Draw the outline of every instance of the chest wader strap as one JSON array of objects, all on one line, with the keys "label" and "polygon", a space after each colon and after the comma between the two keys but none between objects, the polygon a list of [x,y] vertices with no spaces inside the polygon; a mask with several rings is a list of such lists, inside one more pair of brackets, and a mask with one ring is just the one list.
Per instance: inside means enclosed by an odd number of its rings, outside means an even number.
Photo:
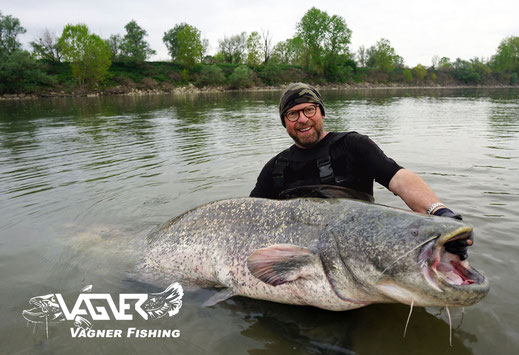
[{"label": "chest wader strap", "polygon": [[335,183],[336,181],[333,170],[331,164],[331,160],[330,156],[325,157],[327,158],[318,159],[317,162],[317,166],[319,170],[319,176],[321,185],[322,184],[327,184],[329,185]]},{"label": "chest wader strap", "polygon": [[[336,134],[330,141],[320,154],[316,161],[319,173],[320,184],[330,184],[332,185],[340,183],[345,178],[335,175],[331,164],[330,147],[335,143],[347,135],[346,131]],[[273,185],[274,189],[279,190],[284,190],[285,185],[284,176],[285,169],[290,165],[290,148],[282,152],[275,162],[272,173]]]},{"label": "chest wader strap", "polygon": [[275,161],[275,163],[272,171],[273,187],[276,190],[282,190],[284,186],[284,172],[286,168],[289,164],[289,161],[285,158],[281,156]]},{"label": "chest wader strap", "polygon": [[345,179],[335,175],[331,164],[330,149],[333,144],[341,139],[347,135],[344,131],[335,135],[328,144],[327,149],[316,161],[319,172],[320,183],[330,185],[338,184]]}]

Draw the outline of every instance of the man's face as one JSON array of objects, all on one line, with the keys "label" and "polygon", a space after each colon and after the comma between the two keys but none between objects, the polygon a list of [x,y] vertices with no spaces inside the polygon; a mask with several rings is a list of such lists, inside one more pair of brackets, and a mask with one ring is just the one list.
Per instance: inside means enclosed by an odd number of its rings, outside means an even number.
[{"label": "man's face", "polygon": [[[314,116],[310,118],[307,118],[302,111],[299,112],[299,119],[294,122],[289,121],[285,115],[284,120],[287,132],[295,142],[296,146],[303,148],[310,148],[319,142],[326,134],[323,127],[323,117],[318,105]],[[308,106],[314,106],[317,104],[311,103],[303,103],[292,107],[287,111],[301,110]]]}]

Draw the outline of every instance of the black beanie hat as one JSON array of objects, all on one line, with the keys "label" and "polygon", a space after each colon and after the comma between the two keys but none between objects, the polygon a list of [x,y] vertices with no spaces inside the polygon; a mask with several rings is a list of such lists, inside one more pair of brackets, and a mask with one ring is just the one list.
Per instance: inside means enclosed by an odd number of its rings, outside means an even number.
[{"label": "black beanie hat", "polygon": [[316,88],[308,84],[302,83],[290,83],[283,93],[280,100],[279,108],[279,112],[282,124],[285,128],[286,126],[283,118],[286,112],[292,107],[302,103],[315,103],[319,105],[323,116],[325,115],[324,105],[320,94]]}]

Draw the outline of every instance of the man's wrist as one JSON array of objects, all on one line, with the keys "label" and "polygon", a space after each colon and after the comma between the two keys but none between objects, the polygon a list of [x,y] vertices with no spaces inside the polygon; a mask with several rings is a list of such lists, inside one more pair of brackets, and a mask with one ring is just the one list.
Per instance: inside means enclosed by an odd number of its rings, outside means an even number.
[{"label": "man's wrist", "polygon": [[433,215],[435,211],[439,209],[440,208],[444,208],[446,207],[443,203],[439,202],[435,202],[437,203],[433,203],[427,210],[426,213],[429,215]]}]

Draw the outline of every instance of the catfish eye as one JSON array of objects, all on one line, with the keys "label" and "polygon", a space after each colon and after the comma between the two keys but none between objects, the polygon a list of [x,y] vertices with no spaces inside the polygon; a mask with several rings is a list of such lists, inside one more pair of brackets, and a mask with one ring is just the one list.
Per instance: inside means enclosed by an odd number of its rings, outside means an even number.
[{"label": "catfish eye", "polygon": [[412,229],[411,232],[412,235],[416,237],[416,235],[417,237],[419,233],[417,229]]}]

